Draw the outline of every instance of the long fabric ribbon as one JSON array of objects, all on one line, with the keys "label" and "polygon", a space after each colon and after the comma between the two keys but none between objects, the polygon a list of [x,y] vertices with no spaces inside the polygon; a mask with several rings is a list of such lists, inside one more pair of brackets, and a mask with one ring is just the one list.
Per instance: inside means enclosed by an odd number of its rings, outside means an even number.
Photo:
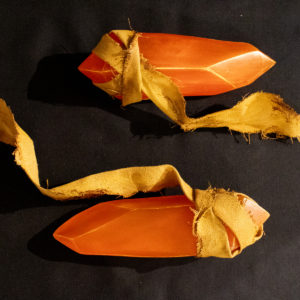
[{"label": "long fabric ribbon", "polygon": [[[14,154],[16,164],[22,168],[30,179],[39,190],[43,194],[54,199],[63,201],[71,199],[92,197],[104,195],[117,195],[125,197],[129,197],[140,191],[145,192],[155,192],[167,187],[180,186],[183,192],[189,200],[195,203],[196,209],[194,223],[194,230],[198,238],[198,252],[197,256],[201,257],[214,256],[231,258],[237,255],[246,247],[262,237],[264,227],[255,225],[251,217],[246,211],[238,198],[237,193],[223,190],[225,189],[210,189],[204,190],[194,189],[183,180],[176,168],[170,165],[164,165],[144,167],[132,167],[94,174],[69,183],[64,185],[49,189],[43,188],[40,184],[38,166],[33,141],[17,123],[11,111],[6,104],[4,100],[0,99],[0,141],[16,147]],[[240,248],[232,253],[229,245],[227,233],[223,224],[227,225],[235,235],[239,242]]]},{"label": "long fabric ribbon", "polygon": [[98,87],[105,91],[112,96],[122,94],[122,104],[125,106],[142,100],[142,92],[144,92],[154,104],[172,120],[179,125],[185,131],[190,131],[199,128],[208,127],[212,128],[221,127],[227,127],[231,130],[249,134],[258,133],[265,137],[272,133],[276,134],[277,138],[287,137],[296,138],[300,141],[300,116],[291,108],[279,96],[270,93],[258,92],[251,95],[245,98],[232,108],[203,116],[199,118],[191,118],[186,115],[186,102],[175,83],[169,77],[158,71],[140,54],[138,42],[139,33],[128,30],[113,30],[112,32],[119,37],[126,49],[124,49],[106,33],[92,52],[106,62],[118,72],[113,80],[103,83],[93,83]]}]

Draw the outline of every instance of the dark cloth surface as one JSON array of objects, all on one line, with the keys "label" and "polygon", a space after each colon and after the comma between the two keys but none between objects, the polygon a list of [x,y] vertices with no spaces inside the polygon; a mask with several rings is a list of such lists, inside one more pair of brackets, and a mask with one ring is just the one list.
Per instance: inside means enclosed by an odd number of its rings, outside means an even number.
[{"label": "dark cloth surface", "polygon": [[113,29],[128,29],[128,16],[137,31],[185,34],[226,40],[250,42],[277,61],[277,65],[251,85],[223,95],[188,99],[188,115],[195,116],[234,105],[245,94],[261,90],[279,94],[300,113],[300,42],[299,1],[133,1],[61,1],[14,1],[2,0],[0,4],[0,67],[0,94],[11,107],[17,121],[34,140],[39,164],[41,182],[45,185],[47,178],[51,187],[97,172],[130,166],[173,164],[193,187],[204,189],[209,185],[233,189],[248,194],[272,214],[265,226],[266,236],[232,260],[212,258],[147,259],[81,256],[67,249],[52,238],[53,231],[66,220],[78,212],[98,202],[115,199],[111,197],[60,203],[42,196],[19,168],[14,165],[11,147],[1,144],[0,219],[0,299],[300,299],[299,275],[300,225],[300,184],[300,144],[289,141],[262,140],[253,135],[249,146],[240,134],[230,135],[227,129],[206,129],[184,134],[175,126],[150,102],[138,103],[122,109],[120,103],[92,85],[76,68],[84,60],[103,34]]}]

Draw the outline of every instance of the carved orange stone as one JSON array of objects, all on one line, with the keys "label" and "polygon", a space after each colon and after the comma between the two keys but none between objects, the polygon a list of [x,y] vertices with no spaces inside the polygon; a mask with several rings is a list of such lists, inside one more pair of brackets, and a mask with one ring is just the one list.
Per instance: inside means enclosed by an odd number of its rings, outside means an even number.
[{"label": "carved orange stone", "polygon": [[[224,41],[197,37],[171,34],[155,33],[141,33],[138,42],[141,55],[149,61],[157,70],[170,77],[179,88],[183,96],[190,96],[213,95],[230,91],[250,84],[272,67],[276,62],[249,43]],[[79,66],[79,70],[88,77],[95,83],[103,83],[112,79],[118,74],[111,66],[93,53]],[[110,37],[116,41],[124,48],[124,46],[115,33],[111,32]],[[147,99],[146,94],[142,99]]]},{"label": "carved orange stone", "polygon": [[[183,195],[177,196],[168,196],[149,198],[116,200],[98,204],[74,216],[57,229],[54,234],[54,238],[71,249],[81,254],[94,255],[128,256],[135,257],[174,257],[197,256],[197,239],[193,234],[194,204]],[[253,221],[258,225],[263,224],[269,216],[267,212],[252,200],[248,199],[242,194],[241,199],[244,203],[244,207],[252,216]],[[232,251],[239,249],[239,243],[232,231],[224,224],[228,235],[228,240]]]}]

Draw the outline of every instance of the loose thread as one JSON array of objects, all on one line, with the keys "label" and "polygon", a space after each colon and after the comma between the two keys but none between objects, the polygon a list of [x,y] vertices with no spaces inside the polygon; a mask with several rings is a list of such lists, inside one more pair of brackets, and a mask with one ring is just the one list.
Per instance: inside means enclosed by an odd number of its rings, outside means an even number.
[{"label": "loose thread", "polygon": [[131,22],[129,16],[128,19],[128,25],[130,29],[130,30],[134,31],[133,27],[131,26]]}]

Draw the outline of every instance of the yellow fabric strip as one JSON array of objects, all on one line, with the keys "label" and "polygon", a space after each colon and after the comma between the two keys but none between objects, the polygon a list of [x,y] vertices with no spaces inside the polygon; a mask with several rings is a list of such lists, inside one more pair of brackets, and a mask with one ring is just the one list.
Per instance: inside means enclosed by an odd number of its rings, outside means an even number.
[{"label": "yellow fabric strip", "polygon": [[[259,228],[254,225],[252,220],[250,216],[243,207],[241,203],[237,200],[237,196],[235,192],[232,192],[224,190],[219,190],[215,195],[215,199],[213,208],[216,215],[231,229],[237,238],[242,249],[253,243],[254,243],[254,238],[259,231]],[[224,207],[229,208],[225,210]],[[250,236],[253,239],[249,239]]]},{"label": "yellow fabric strip", "polygon": [[107,93],[112,96],[115,96],[120,94],[120,89],[119,91],[121,84],[122,86],[122,74],[117,74],[115,78],[112,80],[106,83],[92,83],[96,86],[103,90]]},{"label": "yellow fabric strip", "polygon": [[200,219],[197,222],[197,234],[201,235],[198,239],[197,257],[205,257],[214,256],[226,258],[229,257],[233,257],[231,252],[230,247],[228,240],[226,231],[222,222],[215,214],[212,207],[210,207],[202,214]]},{"label": "yellow fabric strip", "polygon": [[[210,189],[204,191],[192,188],[184,181],[176,169],[170,165],[125,168],[91,175],[77,180],[64,185],[49,189],[44,188],[40,186],[38,167],[33,141],[22,129],[15,121],[12,113],[6,104],[4,100],[0,99],[0,141],[16,147],[14,153],[16,162],[25,172],[30,179],[42,194],[57,200],[64,200],[80,198],[85,198],[104,195],[117,195],[125,197],[131,196],[138,192],[155,192],[167,187],[180,186],[187,198],[194,202],[196,208],[194,229],[195,227],[199,243],[198,257],[214,256],[223,257],[232,257],[240,253],[243,249],[261,237],[257,233],[263,233],[263,227],[257,228],[249,216],[242,207],[235,193],[222,190]],[[223,223],[230,227],[231,231],[234,232],[240,243],[240,249],[234,253],[230,252],[227,234],[224,228]]]},{"label": "yellow fabric strip", "polygon": [[[211,256],[212,251],[214,251],[214,255],[221,257],[233,257],[240,253],[242,249],[252,244],[257,240],[262,237],[263,231],[263,226],[259,227],[255,225],[251,217],[244,208],[242,203],[238,200],[238,193],[231,191],[227,191],[223,189],[214,189],[210,188],[204,191],[200,190],[195,190],[195,205],[199,214],[196,218],[195,223],[195,230],[199,239],[198,248],[198,255],[202,257]],[[241,248],[232,253],[231,252],[228,240],[224,236],[225,229],[223,225],[224,223],[232,230],[239,242]]]},{"label": "yellow fabric strip", "polygon": [[140,60],[139,47],[135,47],[138,42],[138,36],[136,33],[132,38],[132,40],[128,49],[126,58],[124,62],[122,77],[123,81],[122,82],[122,94],[123,96],[122,101],[123,105],[126,105],[141,101],[142,99],[142,80],[141,73]]},{"label": "yellow fabric strip", "polygon": [[108,34],[105,34],[101,39],[100,43],[96,46],[93,50],[94,53],[99,56],[101,53],[101,57],[102,55],[104,61],[110,61],[109,63],[117,72],[122,73],[123,71],[123,64],[127,53],[121,47],[117,42],[110,38]]},{"label": "yellow fabric strip", "polygon": [[[112,95],[121,94],[124,106],[142,100],[141,94],[142,90],[159,109],[163,111],[169,118],[179,125],[185,131],[190,131],[199,128],[208,127],[212,128],[221,127],[227,127],[231,130],[251,134],[260,132],[264,138],[269,134],[274,133],[279,138],[284,137],[297,138],[300,142],[300,116],[291,108],[278,96],[273,94],[260,92],[252,94],[244,99],[232,108],[214,113],[198,118],[191,118],[186,115],[186,103],[178,88],[170,78],[157,70],[144,58],[140,56],[138,41],[138,33],[128,30],[114,30],[113,33],[117,35],[124,44],[127,49],[123,50],[119,44],[114,41],[106,34],[101,40],[93,52],[110,65],[122,75],[122,81],[116,78],[109,82],[95,85]],[[120,59],[117,58],[119,52]]]}]

